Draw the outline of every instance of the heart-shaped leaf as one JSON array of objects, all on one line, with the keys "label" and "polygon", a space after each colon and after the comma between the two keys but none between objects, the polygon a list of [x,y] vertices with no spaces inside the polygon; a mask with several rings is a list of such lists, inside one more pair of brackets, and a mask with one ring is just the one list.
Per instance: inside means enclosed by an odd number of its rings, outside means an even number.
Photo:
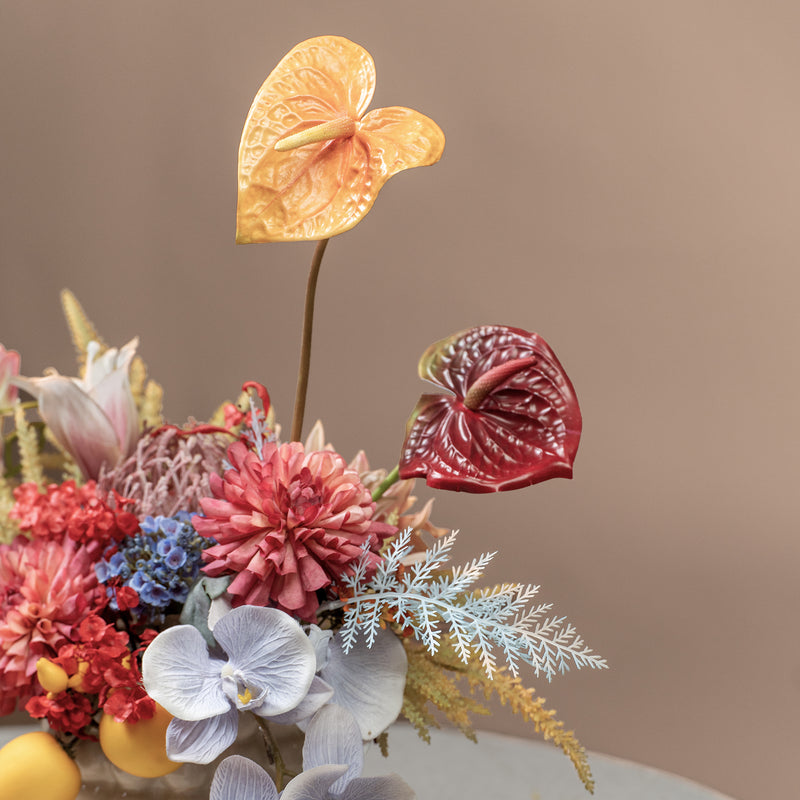
[{"label": "heart-shaped leaf", "polygon": [[262,85],[253,102],[243,130],[239,152],[239,186],[236,241],[241,243],[324,239],[350,229],[368,213],[381,187],[392,176],[403,169],[436,163],[444,150],[444,135],[434,121],[414,110],[398,107],[378,109],[365,114],[375,88],[375,68],[369,52],[341,36],[321,36],[300,43],[285,56]]},{"label": "heart-shaped leaf", "polygon": [[473,328],[447,337],[428,348],[419,362],[419,376],[452,391],[453,395],[423,394],[409,420],[400,462],[400,478],[424,477],[430,487],[479,493],[520,488],[555,477],[570,477],[581,433],[581,415],[573,386],[548,344],[537,334],[506,326],[491,325]]}]

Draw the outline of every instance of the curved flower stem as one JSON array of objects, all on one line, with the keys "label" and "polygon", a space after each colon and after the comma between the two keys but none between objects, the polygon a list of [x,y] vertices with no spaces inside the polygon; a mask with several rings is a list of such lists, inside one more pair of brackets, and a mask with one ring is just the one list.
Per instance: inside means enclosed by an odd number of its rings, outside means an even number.
[{"label": "curved flower stem", "polygon": [[276,787],[280,793],[285,787],[284,780],[294,778],[296,775],[287,769],[279,748],[267,721],[259,716],[254,714],[254,718],[259,726],[269,757],[274,764],[276,773],[275,778]]},{"label": "curved flower stem", "polygon": [[396,465],[394,468],[379,485],[372,494],[372,500],[374,502],[381,498],[386,491],[395,483],[399,480],[399,465]]},{"label": "curved flower stem", "polygon": [[300,360],[291,433],[291,441],[299,441],[301,436],[304,416],[309,373],[315,296],[318,276],[323,256],[329,239],[322,239],[317,244],[311,264],[307,285],[305,301]]}]

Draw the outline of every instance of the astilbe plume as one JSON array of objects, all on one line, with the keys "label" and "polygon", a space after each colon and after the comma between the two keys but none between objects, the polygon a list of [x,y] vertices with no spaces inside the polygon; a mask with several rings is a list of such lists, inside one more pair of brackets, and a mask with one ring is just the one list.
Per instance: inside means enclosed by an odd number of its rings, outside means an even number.
[{"label": "astilbe plume", "polygon": [[93,561],[87,549],[66,536],[61,540],[40,538],[28,539],[20,534],[11,544],[0,545],[0,714],[11,713],[19,700],[23,702],[36,692],[36,663],[39,657],[52,657],[66,644],[75,640],[75,628],[92,612],[101,610],[107,603],[105,588],[99,585],[95,574]]},{"label": "astilbe plume", "polygon": [[142,435],[133,454],[114,469],[102,473],[99,481],[101,489],[117,491],[134,502],[133,510],[140,517],[161,515],[169,518],[179,511],[199,512],[199,498],[210,495],[209,475],[220,471],[229,439],[222,433],[181,430],[171,426],[166,426]]},{"label": "astilbe plume", "polygon": [[212,497],[200,500],[205,517],[195,517],[193,523],[201,535],[214,537],[218,543],[204,551],[205,573],[211,576],[235,574],[228,590],[235,604],[271,605],[306,620],[313,620],[319,601],[317,592],[331,585],[364,557],[368,568],[380,562],[378,552],[383,540],[397,531],[394,526],[373,520],[375,505],[356,473],[348,469],[342,457],[331,451],[306,452],[299,442],[281,444],[265,441],[257,453],[238,441],[227,450],[230,467],[222,476],[211,476]]}]

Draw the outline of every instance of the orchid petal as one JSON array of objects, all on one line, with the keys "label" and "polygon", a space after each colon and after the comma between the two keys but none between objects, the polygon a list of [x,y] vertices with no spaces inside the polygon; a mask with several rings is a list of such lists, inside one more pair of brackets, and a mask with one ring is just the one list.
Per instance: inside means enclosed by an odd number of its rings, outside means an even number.
[{"label": "orchid petal", "polygon": [[278,792],[272,780],[266,771],[253,761],[242,756],[232,755],[222,761],[215,772],[210,791],[209,800],[278,800]]},{"label": "orchid petal", "polygon": [[340,795],[336,800],[413,800],[416,796],[414,791],[399,775],[392,774],[384,776],[356,778],[347,785],[345,792]]},{"label": "orchid petal", "polygon": [[361,639],[345,654],[339,633],[334,636],[329,649],[327,666],[321,671],[321,677],[334,688],[334,702],[350,711],[359,725],[362,739],[367,740],[375,738],[397,718],[402,707],[407,667],[407,658],[403,645],[391,631],[381,630],[371,648]]},{"label": "orchid petal", "polygon": [[362,741],[359,728],[352,714],[341,706],[331,704],[321,709],[311,721],[308,727],[303,748],[303,763],[304,769],[333,764],[348,764],[348,770],[331,788],[331,794],[341,794],[352,779],[359,777],[363,769],[364,757]]},{"label": "orchid petal", "polygon": [[217,621],[214,632],[216,640],[229,656],[231,668],[242,673],[254,697],[267,692],[257,712],[262,716],[270,716],[287,712],[299,704],[306,695],[315,674],[316,661],[313,647],[297,622],[287,614],[276,609],[253,606],[239,606]]},{"label": "orchid petal", "polygon": [[[319,677],[315,676],[305,697],[296,707],[282,714],[270,716],[270,720],[276,723],[287,725],[293,724],[297,725],[310,718],[333,697],[334,692],[332,687]],[[261,715],[260,710],[256,709],[255,713]]]},{"label": "orchid petal", "polygon": [[327,663],[329,646],[333,633],[331,630],[323,630],[318,626],[313,624],[309,626],[308,635],[309,640],[314,648],[315,652],[317,667],[316,671],[318,672],[324,668]]},{"label": "orchid petal", "polygon": [[320,766],[305,770],[299,775],[291,780],[281,796],[281,800],[328,800],[331,786],[347,771],[346,765],[329,765]]},{"label": "orchid petal", "polygon": [[186,762],[200,764],[208,764],[235,742],[238,732],[239,712],[234,708],[229,706],[227,712],[205,719],[189,721],[173,717],[167,729],[166,746],[169,759],[178,762]]},{"label": "orchid petal", "polygon": [[204,639],[197,629],[188,625],[179,625],[161,632],[146,649],[142,661],[142,676],[147,693],[174,716],[184,720],[199,720],[225,713],[230,710],[231,704],[223,692],[220,675],[224,662],[219,659],[210,657]]},{"label": "orchid petal", "polygon": [[[215,598],[210,601],[207,622],[208,630],[213,631],[217,623],[233,609],[232,603],[228,595],[226,594]],[[218,580],[220,579],[208,579],[206,580]]]}]

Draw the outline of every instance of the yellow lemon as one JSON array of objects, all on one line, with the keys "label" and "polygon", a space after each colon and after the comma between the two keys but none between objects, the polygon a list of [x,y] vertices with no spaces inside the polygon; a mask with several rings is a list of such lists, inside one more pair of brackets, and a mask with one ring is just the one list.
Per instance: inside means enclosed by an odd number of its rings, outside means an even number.
[{"label": "yellow lemon", "polygon": [[43,731],[24,734],[7,743],[0,751],[0,799],[9,800],[75,800],[81,788],[81,775],[77,766],[61,747],[53,736]]},{"label": "yellow lemon", "polygon": [[166,753],[166,730],[172,716],[160,706],[156,704],[156,713],[152,718],[133,723],[116,721],[112,715],[103,714],[99,726],[99,739],[102,750],[108,759],[121,770],[138,777],[153,778],[165,775],[177,769],[181,764],[168,760]]}]

